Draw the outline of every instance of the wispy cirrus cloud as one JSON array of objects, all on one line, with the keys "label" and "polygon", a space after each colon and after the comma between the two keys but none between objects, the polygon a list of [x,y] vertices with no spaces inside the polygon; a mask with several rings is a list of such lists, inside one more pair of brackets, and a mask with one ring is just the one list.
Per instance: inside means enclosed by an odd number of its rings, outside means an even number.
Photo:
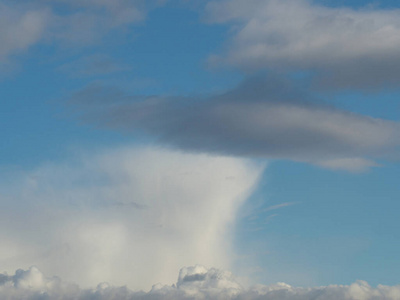
[{"label": "wispy cirrus cloud", "polygon": [[317,85],[333,88],[370,88],[393,85],[398,87],[400,76],[400,55],[397,49],[400,47],[400,18],[398,9],[382,9],[375,7],[369,7],[356,9],[347,7],[327,7],[308,0],[236,0],[232,1],[211,1],[206,6],[206,19],[210,22],[230,24],[233,32],[222,54],[211,56],[211,62],[233,65],[246,70],[268,69],[287,72],[296,71],[313,71]]},{"label": "wispy cirrus cloud", "polygon": [[286,207],[291,206],[296,204],[296,202],[287,202],[283,203],[274,205],[264,208],[261,209],[262,212],[267,212],[275,210]]},{"label": "wispy cirrus cloud", "polygon": [[258,157],[284,159],[307,162],[329,168],[358,172],[377,165],[373,159],[398,157],[398,148],[400,141],[400,123],[357,114],[335,108],[315,101],[305,92],[292,87],[288,82],[271,78],[256,77],[246,81],[238,87],[224,94],[201,99],[191,98],[136,97],[128,95],[117,89],[110,89],[99,86],[91,86],[75,94],[69,101],[78,111],[84,121],[100,126],[137,134],[145,134],[153,137],[160,143],[193,152],[205,152],[248,157]]}]

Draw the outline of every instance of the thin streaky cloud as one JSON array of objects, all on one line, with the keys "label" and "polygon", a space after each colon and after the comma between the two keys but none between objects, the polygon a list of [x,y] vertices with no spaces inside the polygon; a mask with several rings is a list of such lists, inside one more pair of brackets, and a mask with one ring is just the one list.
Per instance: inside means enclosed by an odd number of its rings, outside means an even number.
[{"label": "thin streaky cloud", "polygon": [[284,203],[283,203],[267,207],[268,208],[261,209],[262,212],[266,212],[279,209],[282,208],[290,206],[297,204],[299,203],[297,202],[286,202]]}]

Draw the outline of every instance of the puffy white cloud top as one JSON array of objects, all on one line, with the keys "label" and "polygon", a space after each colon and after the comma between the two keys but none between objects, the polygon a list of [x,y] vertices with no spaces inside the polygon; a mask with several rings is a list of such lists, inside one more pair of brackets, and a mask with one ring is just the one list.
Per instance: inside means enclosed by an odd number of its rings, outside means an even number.
[{"label": "puffy white cloud top", "polygon": [[376,300],[380,299],[393,300],[400,300],[400,286],[386,286],[380,285],[376,288],[373,288],[363,281],[358,281],[350,285],[334,285],[310,288],[298,288],[282,283],[268,286],[258,285],[247,288],[241,286],[230,272],[219,270],[214,268],[208,269],[199,265],[191,267],[186,267],[181,269],[177,283],[169,286],[160,284],[156,285],[148,292],[130,290],[125,287],[115,287],[103,282],[93,289],[81,289],[78,285],[64,282],[56,277],[48,278],[35,267],[31,267],[29,270],[17,270],[14,276],[0,275],[0,298],[9,300],[20,299],[44,299],[78,299],[82,300],[91,299],[105,300],[114,299],[127,300],[146,299],[236,299],[297,300],[307,300],[311,299],[326,300],[344,299],[349,300]]}]

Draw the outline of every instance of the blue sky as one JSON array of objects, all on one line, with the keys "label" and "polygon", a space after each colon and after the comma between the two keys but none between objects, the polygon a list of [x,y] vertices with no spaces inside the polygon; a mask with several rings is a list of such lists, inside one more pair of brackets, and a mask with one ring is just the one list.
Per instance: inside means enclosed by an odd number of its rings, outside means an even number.
[{"label": "blue sky", "polygon": [[[281,0],[152,1],[104,0],[72,1],[27,0],[18,2],[3,0],[0,4],[0,139],[0,202],[2,206],[0,264],[8,274],[35,266],[48,276],[58,276],[87,288],[107,280],[111,285],[148,290],[153,283],[174,284],[180,268],[198,265],[232,271],[243,281],[268,285],[279,282],[306,287],[340,284],[348,286],[361,279],[372,285],[397,285],[400,274],[399,197],[399,144],[400,17],[397,2]],[[206,272],[195,267],[186,272]]]}]

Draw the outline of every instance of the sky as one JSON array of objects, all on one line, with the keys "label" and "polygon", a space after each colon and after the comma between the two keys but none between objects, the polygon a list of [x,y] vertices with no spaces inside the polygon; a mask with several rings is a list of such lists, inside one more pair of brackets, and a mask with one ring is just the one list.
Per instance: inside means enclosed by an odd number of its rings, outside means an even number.
[{"label": "sky", "polygon": [[400,299],[400,234],[399,203],[400,147],[400,8],[397,1],[347,0],[190,0],[0,0],[0,237],[0,297],[6,299],[193,299]]}]

